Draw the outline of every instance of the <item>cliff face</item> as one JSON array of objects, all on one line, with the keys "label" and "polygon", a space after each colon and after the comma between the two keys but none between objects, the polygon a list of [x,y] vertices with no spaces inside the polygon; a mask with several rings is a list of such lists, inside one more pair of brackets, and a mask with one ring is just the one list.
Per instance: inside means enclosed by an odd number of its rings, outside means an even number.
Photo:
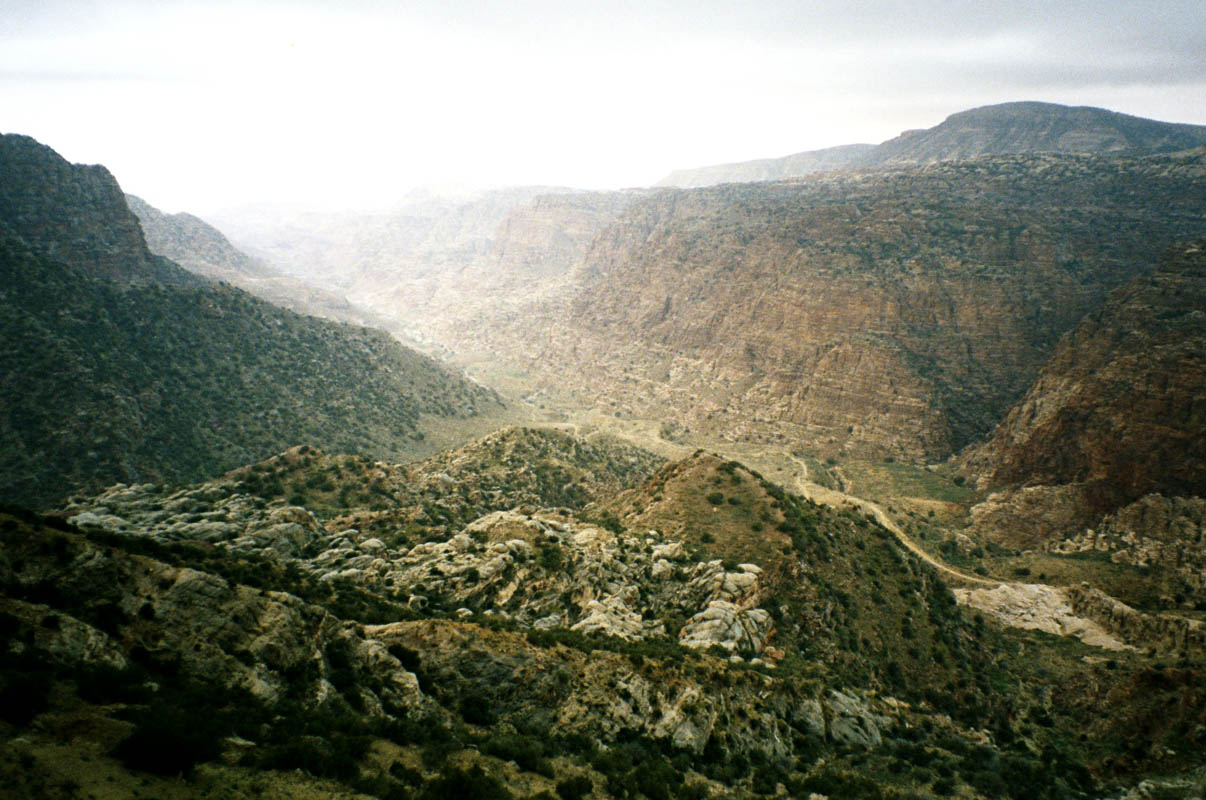
[{"label": "cliff face", "polygon": [[586,192],[540,187],[515,187],[461,199],[427,198],[407,203],[394,212],[373,214],[289,214],[248,212],[217,217],[221,227],[283,272],[346,295],[353,305],[422,342],[444,344],[454,330],[478,323],[487,309],[509,309],[559,284],[582,257],[595,235],[638,195],[633,192]]},{"label": "cliff face", "polygon": [[48,147],[25,135],[0,135],[0,221],[9,233],[20,238],[35,254],[72,266],[91,276],[123,283],[168,282],[197,284],[187,273],[157,261],[148,250],[139,223],[126,205],[125,198],[111,174],[103,166],[72,165]]},{"label": "cliff face", "polygon": [[[1206,256],[1201,243],[1178,246],[1154,272],[1134,280],[1112,293],[1102,308],[1090,315],[1064,338],[1025,397],[1008,414],[987,443],[968,458],[980,473],[981,485],[1005,490],[992,503],[1007,507],[1019,496],[1016,487],[1066,487],[1059,492],[1071,497],[1076,510],[1064,523],[1031,538],[1041,540],[1072,533],[1108,513],[1149,493],[1188,497],[1201,493],[1206,479],[1206,340]],[[1004,525],[983,525],[1005,535]]]},{"label": "cliff face", "polygon": [[731,438],[799,441],[828,453],[843,450],[926,458],[942,457],[989,431],[1031,382],[1057,340],[1112,290],[1152,263],[1152,243],[1168,243],[1204,229],[1203,153],[1124,160],[1076,156],[1015,156],[837,176],[800,183],[734,185],[689,191],[662,191],[636,201],[595,239],[569,287],[552,299],[451,331],[453,349],[485,349],[541,378],[544,387],[608,411],[658,417]]},{"label": "cliff face", "polygon": [[780,180],[829,170],[929,163],[991,155],[1047,152],[1153,154],[1206,146],[1206,126],[1161,122],[1091,107],[1073,107],[1041,102],[1011,102],[957,112],[933,128],[909,131],[878,145],[850,145],[800,153],[789,156],[675,171],[657,184],[663,186],[694,187],[733,182]]}]

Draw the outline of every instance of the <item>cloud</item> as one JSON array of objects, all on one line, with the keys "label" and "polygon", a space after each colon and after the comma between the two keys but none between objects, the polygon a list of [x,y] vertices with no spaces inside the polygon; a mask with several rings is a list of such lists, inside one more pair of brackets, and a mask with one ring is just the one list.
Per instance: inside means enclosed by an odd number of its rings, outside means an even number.
[{"label": "cloud", "polygon": [[8,129],[34,134],[72,159],[105,162],[128,188],[173,211],[272,198],[385,203],[418,183],[533,183],[614,186],[653,182],[671,168],[782,154],[853,141],[881,141],[907,128],[931,126],[954,111],[1003,100],[1036,99],[1091,105],[1178,121],[1206,122],[1206,59],[1200,58],[1200,34],[1206,27],[1206,4],[1198,2],[862,2],[626,2],[607,0],[586,4],[528,0],[509,2],[169,2],[47,3],[12,0],[0,25],[0,102]]}]

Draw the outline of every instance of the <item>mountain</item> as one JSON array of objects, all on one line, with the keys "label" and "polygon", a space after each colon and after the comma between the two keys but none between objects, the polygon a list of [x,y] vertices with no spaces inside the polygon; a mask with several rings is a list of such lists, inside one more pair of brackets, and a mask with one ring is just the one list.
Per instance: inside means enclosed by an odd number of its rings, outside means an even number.
[{"label": "mountain", "polygon": [[472,417],[502,408],[496,395],[375,331],[328,323],[277,308],[229,286],[215,285],[148,251],[138,223],[112,176],[101,167],[75,167],[29,137],[0,137],[0,266],[5,277],[0,312],[4,346],[0,353],[0,449],[6,455],[0,471],[0,496],[10,502],[39,506],[79,488],[95,489],[115,481],[192,480],[219,473],[301,441],[375,455],[419,455],[436,449],[423,432],[449,435],[442,418],[472,427]]},{"label": "mountain", "polygon": [[1159,249],[1206,231],[1206,186],[1201,179],[1206,149],[1175,154],[1127,158],[1058,154],[1012,155],[835,174],[804,181],[657,191],[636,199],[594,238],[562,287],[550,295],[446,325],[444,342],[454,351],[491,358],[564,406],[676,424],[693,432],[736,442],[791,443],[832,458],[845,454],[918,460],[943,459],[988,433],[1027,390],[1059,340],[1114,289],[1155,266]]},{"label": "mountain", "polygon": [[1041,102],[1012,102],[976,108],[954,114],[933,128],[909,131],[878,145],[851,145],[804,152],[779,158],[678,170],[659,181],[658,186],[696,187],[724,183],[781,180],[837,169],[866,168],[908,164],[923,164],[1001,154],[1054,152],[1139,155],[1184,150],[1206,145],[1206,126],[1162,122],[1091,107],[1073,107]]},{"label": "mountain", "polygon": [[134,195],[125,194],[126,204],[138,219],[149,250],[172,261],[188,270],[212,279],[234,283],[247,279],[277,277],[278,273],[234,247],[222,234],[199,218],[187,213],[166,214]]},{"label": "mountain", "polygon": [[1042,102],[1014,102],[977,108],[954,114],[932,129],[909,131],[881,144],[870,155],[870,165],[888,165],[902,163],[920,164],[998,154],[1051,152],[1140,155],[1173,152],[1206,146],[1206,126],[1157,121],[1092,107],[1072,107]]},{"label": "mountain", "polygon": [[71,165],[47,147],[24,135],[0,134],[0,225],[6,238],[19,238],[34,256],[63,264],[95,278],[102,278],[122,285],[154,283],[199,286],[203,282],[164,260],[155,258],[147,249],[139,222],[128,208],[116,182],[104,166]]},{"label": "mountain", "polygon": [[[986,443],[967,457],[985,487],[1001,492],[979,509],[979,525],[1003,543],[1029,547],[1079,535],[1106,516],[1150,494],[1169,498],[1201,496],[1206,483],[1206,342],[1206,244],[1199,242],[1173,248],[1156,269],[1113,291],[1103,304],[1063,338],[1025,396],[1009,412]],[[1050,506],[1023,499],[1042,497]]]}]

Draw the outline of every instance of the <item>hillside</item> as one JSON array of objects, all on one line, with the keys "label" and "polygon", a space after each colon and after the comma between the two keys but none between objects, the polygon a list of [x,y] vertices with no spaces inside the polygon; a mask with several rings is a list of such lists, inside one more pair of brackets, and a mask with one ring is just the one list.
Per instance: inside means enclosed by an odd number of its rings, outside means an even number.
[{"label": "hillside", "polygon": [[567,406],[592,407],[602,413],[665,421],[697,433],[737,442],[795,443],[822,454],[935,460],[946,456],[988,433],[1031,384],[1058,340],[1112,290],[1154,265],[1156,249],[1206,230],[1203,149],[1180,154],[1129,159],[1063,155],[1018,155],[855,173],[807,181],[661,191],[637,200],[596,237],[564,290],[527,306],[446,326],[444,342],[457,352],[485,353],[538,389]]},{"label": "hillside", "polygon": [[2,137],[4,217],[0,218],[0,265],[5,279],[0,314],[4,345],[0,355],[0,445],[6,457],[0,472],[0,495],[9,502],[40,506],[80,487],[95,489],[118,480],[195,481],[303,441],[359,453],[405,457],[435,450],[424,438],[432,420],[467,417],[502,408],[495,395],[374,331],[328,323],[280,309],[227,286],[215,286],[146,251],[138,224],[114,180],[101,168],[74,167],[26,137]]},{"label": "hillside", "polygon": [[907,164],[923,164],[993,155],[1049,152],[1142,155],[1190,149],[1206,145],[1206,126],[1162,122],[1091,107],[1073,107],[1041,102],[1011,102],[957,112],[933,128],[909,131],[878,145],[847,145],[768,159],[677,170],[656,185],[689,188],[716,184],[789,179],[836,169],[867,168]]},{"label": "hillside", "polygon": [[[1153,493],[1169,498],[1201,496],[1206,483],[1206,407],[1202,406],[1206,390],[1206,257],[1201,243],[1180,246],[1169,252],[1157,269],[1112,292],[1103,306],[1089,315],[1064,337],[1023,399],[1013,407],[986,443],[966,457],[984,487],[1003,492],[980,509],[980,526],[1000,540],[1030,546],[1043,542],[1053,543],[1094,526],[1104,516]],[[1022,498],[1043,496],[1048,503],[1025,502]],[[1025,503],[1025,512],[1013,507],[1015,503]]]}]

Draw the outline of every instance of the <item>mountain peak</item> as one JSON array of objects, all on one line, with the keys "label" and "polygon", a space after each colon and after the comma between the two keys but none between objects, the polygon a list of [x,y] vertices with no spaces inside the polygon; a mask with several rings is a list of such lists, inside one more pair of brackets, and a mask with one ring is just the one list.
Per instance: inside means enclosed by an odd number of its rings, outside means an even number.
[{"label": "mountain peak", "polygon": [[934,128],[907,132],[878,146],[870,156],[866,166],[933,162],[995,154],[1047,152],[1148,154],[1186,149],[1206,144],[1206,127],[1156,121],[1090,106],[1070,106],[1038,101],[1017,101],[979,107],[952,114]]},{"label": "mountain peak", "polygon": [[128,207],[117,181],[103,165],[72,165],[52,149],[27,136],[15,134],[0,135],[0,214],[8,233],[15,235],[37,255],[81,270],[95,277],[126,283],[163,282],[193,284],[196,280],[185,272],[154,257],[148,249],[139,222]]}]

